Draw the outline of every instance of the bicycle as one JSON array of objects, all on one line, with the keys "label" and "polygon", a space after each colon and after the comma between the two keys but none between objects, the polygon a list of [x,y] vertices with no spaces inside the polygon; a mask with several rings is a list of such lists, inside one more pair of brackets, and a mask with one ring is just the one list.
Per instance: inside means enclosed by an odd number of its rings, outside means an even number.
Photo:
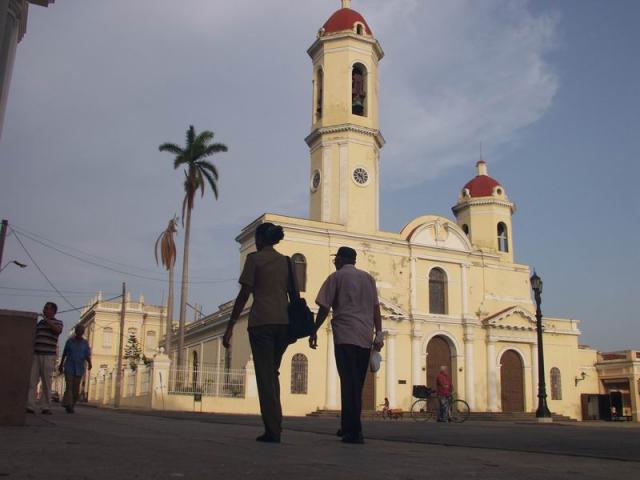
[{"label": "bicycle", "polygon": [[[413,396],[418,399],[412,404],[410,413],[412,418],[416,421],[426,421],[438,417],[438,410],[437,397],[434,390],[424,385],[417,385],[413,387]],[[451,394],[449,397],[449,421],[457,423],[462,423],[468,419],[470,415],[470,408],[466,401],[454,398]]]}]

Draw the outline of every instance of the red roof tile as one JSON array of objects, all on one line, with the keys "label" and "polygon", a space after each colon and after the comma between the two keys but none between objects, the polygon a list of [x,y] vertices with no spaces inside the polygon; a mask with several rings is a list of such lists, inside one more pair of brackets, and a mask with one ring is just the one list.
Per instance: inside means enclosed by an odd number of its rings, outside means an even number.
[{"label": "red roof tile", "polygon": [[359,22],[363,24],[367,34],[371,35],[372,33],[364,17],[359,13],[349,8],[343,8],[338,10],[333,14],[331,16],[323,26],[325,33],[333,33],[348,30],[353,30],[355,22]]}]

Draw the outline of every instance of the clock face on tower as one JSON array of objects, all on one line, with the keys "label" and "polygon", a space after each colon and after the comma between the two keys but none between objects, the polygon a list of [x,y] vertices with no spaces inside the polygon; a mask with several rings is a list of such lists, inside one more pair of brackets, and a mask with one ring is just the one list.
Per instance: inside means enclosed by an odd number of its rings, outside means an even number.
[{"label": "clock face on tower", "polygon": [[320,185],[321,177],[321,175],[319,170],[315,170],[312,175],[311,182],[311,191],[313,192],[317,191]]},{"label": "clock face on tower", "polygon": [[364,186],[368,184],[369,180],[369,175],[366,169],[362,167],[358,167],[354,169],[352,176],[354,182],[360,186]]}]

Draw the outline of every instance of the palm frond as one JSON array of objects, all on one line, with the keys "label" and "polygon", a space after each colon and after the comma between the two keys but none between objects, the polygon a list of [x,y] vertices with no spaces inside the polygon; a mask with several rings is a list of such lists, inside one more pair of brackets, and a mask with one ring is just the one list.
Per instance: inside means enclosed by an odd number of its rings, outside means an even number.
[{"label": "palm frond", "polygon": [[218,191],[217,187],[216,182],[212,177],[212,175],[206,170],[202,170],[202,173],[210,185],[216,199],[218,199]]},{"label": "palm frond", "polygon": [[196,137],[195,129],[194,129],[193,125],[190,125],[189,128],[186,133],[186,147],[188,151],[193,144]]},{"label": "palm frond", "polygon": [[214,133],[210,131],[206,130],[203,130],[196,138],[195,143],[199,144],[204,145],[208,144],[214,137]]},{"label": "palm frond", "polygon": [[219,177],[217,169],[213,164],[205,160],[201,160],[199,163],[199,167],[210,172],[217,181]]},{"label": "palm frond", "polygon": [[208,145],[205,150],[203,156],[209,156],[215,153],[223,152],[227,152],[228,151],[228,147],[224,144],[220,143],[216,143],[214,144]]},{"label": "palm frond", "polygon": [[164,143],[159,146],[159,151],[163,152],[167,152],[180,156],[184,154],[184,150],[182,148],[175,144],[171,143]]},{"label": "palm frond", "polygon": [[204,195],[205,185],[201,169],[197,168],[195,171],[196,188],[199,188],[201,192],[201,199]]}]

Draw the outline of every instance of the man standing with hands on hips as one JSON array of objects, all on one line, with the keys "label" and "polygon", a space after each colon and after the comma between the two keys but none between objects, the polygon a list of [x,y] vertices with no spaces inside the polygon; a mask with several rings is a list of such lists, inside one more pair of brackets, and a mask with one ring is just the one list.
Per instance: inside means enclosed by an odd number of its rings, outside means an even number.
[{"label": "man standing with hands on hips", "polygon": [[[333,309],[332,325],[336,363],[341,385],[341,428],[338,433],[344,443],[364,444],[361,424],[362,392],[369,364],[372,346],[379,351],[383,346],[383,335],[380,309],[375,280],[370,274],[355,267],[356,259],[356,250],[344,246],[339,248],[334,261],[336,271],[326,279],[319,292],[316,299],[319,309],[316,319],[316,332]],[[317,348],[317,333],[310,337],[309,343],[311,348]]]}]

